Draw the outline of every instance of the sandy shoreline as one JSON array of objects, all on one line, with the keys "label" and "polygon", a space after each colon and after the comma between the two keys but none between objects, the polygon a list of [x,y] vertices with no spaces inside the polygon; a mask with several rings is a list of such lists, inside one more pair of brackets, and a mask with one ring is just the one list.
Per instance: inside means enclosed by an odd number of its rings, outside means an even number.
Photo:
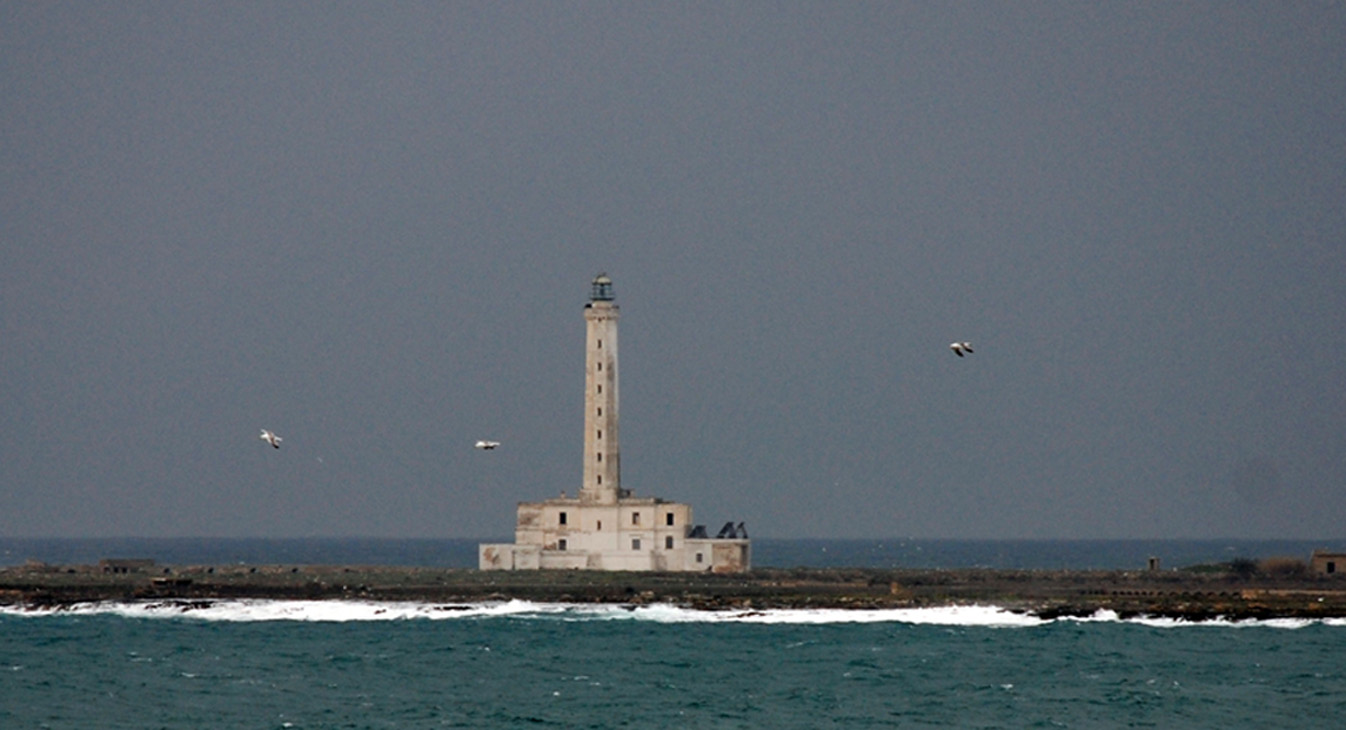
[{"label": "sandy shoreline", "polygon": [[1191,619],[1346,618],[1346,579],[1318,576],[1241,578],[1224,572],[1207,574],[1184,571],[1063,571],[818,569],[759,569],[746,574],[620,573],[573,571],[482,572],[477,570],[375,566],[155,566],[123,573],[105,572],[97,566],[25,566],[0,569],[0,605],[52,608],[99,601],[271,599],[410,601],[437,603],[467,603],[516,599],[551,603],[670,604],[700,610],[804,608],[884,609],[978,604],[993,605],[1045,618],[1092,615],[1103,609],[1122,615]]}]

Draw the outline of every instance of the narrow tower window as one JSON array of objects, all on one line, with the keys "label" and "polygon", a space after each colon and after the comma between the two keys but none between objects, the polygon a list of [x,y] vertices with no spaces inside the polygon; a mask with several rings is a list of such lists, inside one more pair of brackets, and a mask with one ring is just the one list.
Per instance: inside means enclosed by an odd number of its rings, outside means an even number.
[{"label": "narrow tower window", "polygon": [[674,538],[671,536],[666,536],[665,543],[665,549],[674,549]]},{"label": "narrow tower window", "polygon": [[597,341],[597,347],[598,349],[602,349],[602,340],[600,339],[598,340]]},{"label": "narrow tower window", "polygon": [[596,455],[597,459],[596,460],[600,462],[602,461],[602,456],[603,456],[601,452],[598,452]]},{"label": "narrow tower window", "polygon": [[602,439],[602,430],[598,428],[597,433],[597,439]]},{"label": "narrow tower window", "polygon": [[669,511],[666,515],[666,525],[670,526],[674,526],[674,513]]},{"label": "narrow tower window", "polygon": [[602,365],[604,365],[600,361],[597,365],[597,370],[601,372],[603,368]]},{"label": "narrow tower window", "polygon": [[559,512],[559,525],[567,525],[567,512]]},{"label": "narrow tower window", "polygon": [[636,512],[632,514],[632,525],[640,525],[640,513]]}]

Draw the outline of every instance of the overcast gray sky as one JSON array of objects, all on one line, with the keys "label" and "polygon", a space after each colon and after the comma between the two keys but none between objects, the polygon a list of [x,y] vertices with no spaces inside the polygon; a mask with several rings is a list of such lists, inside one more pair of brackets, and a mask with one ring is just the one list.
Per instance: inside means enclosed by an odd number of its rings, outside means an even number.
[{"label": "overcast gray sky", "polygon": [[[3,3],[0,24],[0,536],[327,536],[502,537],[512,533],[515,504],[579,488],[582,440],[584,302],[595,273],[613,276],[621,318],[623,487],[693,504],[699,523],[745,520],[754,537],[1078,538],[1083,537],[1343,537],[1346,490],[1346,3],[646,3]],[[264,426],[286,439],[278,452],[256,438]],[[976,354],[959,360],[947,344],[971,340]],[[494,453],[473,450],[478,437],[503,441]]]}]

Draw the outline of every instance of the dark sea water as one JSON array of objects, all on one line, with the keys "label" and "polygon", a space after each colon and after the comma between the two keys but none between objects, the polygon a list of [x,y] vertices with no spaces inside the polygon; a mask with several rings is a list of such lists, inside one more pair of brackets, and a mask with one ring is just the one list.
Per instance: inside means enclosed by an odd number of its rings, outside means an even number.
[{"label": "dark sea water", "polygon": [[[1089,620],[1044,621],[987,607],[872,611],[697,612],[673,607],[567,606],[515,602],[458,606],[409,603],[222,601],[187,609],[171,604],[87,604],[64,610],[0,609],[0,728],[694,728],[1338,728],[1346,726],[1346,620],[1182,623],[1100,615]],[[758,565],[849,565],[931,567],[1132,567],[1154,553],[1168,565],[1286,554],[1305,557],[1317,543],[1148,543],[820,542],[763,540],[754,545]],[[11,541],[0,541],[6,561],[91,562],[107,556],[145,556],[167,563],[392,563],[467,567],[474,561],[476,541]]]}]

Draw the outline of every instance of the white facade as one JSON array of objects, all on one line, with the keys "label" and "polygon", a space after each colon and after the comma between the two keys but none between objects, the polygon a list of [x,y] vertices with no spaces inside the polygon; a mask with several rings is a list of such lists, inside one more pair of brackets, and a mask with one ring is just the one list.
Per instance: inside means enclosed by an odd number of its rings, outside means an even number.
[{"label": "white facade", "polygon": [[750,543],[741,522],[736,530],[727,524],[720,537],[708,538],[703,528],[694,527],[691,506],[655,498],[637,498],[620,485],[618,348],[617,325],[619,310],[613,300],[611,279],[601,274],[593,281],[590,301],[585,305],[586,335],[585,420],[583,479],[578,497],[519,503],[514,544],[480,544],[479,565],[482,570],[561,569],[740,572],[750,568]]},{"label": "white facade", "polygon": [[583,479],[580,496],[583,501],[608,505],[616,503],[620,495],[620,456],[618,426],[619,401],[617,324],[620,310],[611,299],[611,291],[611,281],[601,277],[595,280],[593,297],[584,310],[586,325],[586,370],[584,460]]}]

